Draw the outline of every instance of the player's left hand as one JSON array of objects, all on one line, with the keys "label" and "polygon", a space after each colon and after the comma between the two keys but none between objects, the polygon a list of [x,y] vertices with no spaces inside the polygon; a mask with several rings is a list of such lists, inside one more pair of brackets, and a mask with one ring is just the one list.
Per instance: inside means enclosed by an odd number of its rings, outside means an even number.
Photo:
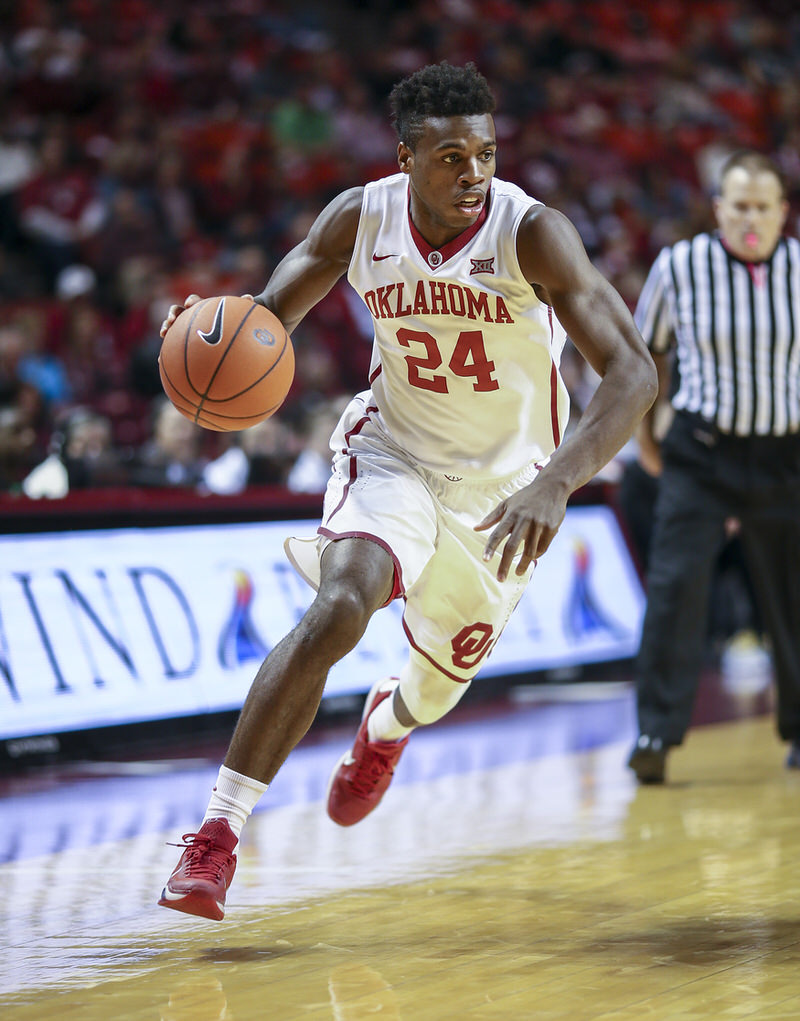
[{"label": "player's left hand", "polygon": [[506,538],[497,572],[498,581],[505,581],[511,568],[514,556],[522,545],[522,551],[515,570],[516,575],[521,576],[527,571],[532,563],[545,553],[556,534],[565,516],[568,494],[551,492],[544,479],[536,479],[533,483],[502,502],[475,527],[476,532],[494,527],[485,547],[483,557],[484,561],[489,562],[502,542]]},{"label": "player's left hand", "polygon": [[170,328],[181,313],[187,308],[202,300],[200,296],[193,293],[186,298],[182,305],[177,303],[170,306],[167,315],[163,321],[160,330],[160,335],[163,339]]}]

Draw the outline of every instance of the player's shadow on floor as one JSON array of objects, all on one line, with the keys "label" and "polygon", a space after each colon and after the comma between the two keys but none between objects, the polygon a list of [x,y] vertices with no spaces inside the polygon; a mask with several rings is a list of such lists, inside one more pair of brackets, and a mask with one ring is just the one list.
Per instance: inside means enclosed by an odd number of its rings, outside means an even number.
[{"label": "player's shadow on floor", "polygon": [[757,957],[762,958],[780,952],[787,960],[800,960],[800,919],[779,918],[770,919],[761,914],[726,915],[703,918],[686,918],[667,922],[658,928],[636,929],[601,940],[593,940],[581,945],[579,949],[594,958],[605,953],[619,960],[621,952],[626,956],[650,958],[654,963],[667,964],[672,962],[691,965],[707,965],[724,961],[727,967]]},{"label": "player's shadow on floor", "polygon": [[217,964],[256,963],[303,952],[308,948],[304,946],[293,946],[286,943],[279,943],[275,945],[266,944],[255,946],[223,947],[211,947],[200,951],[195,960],[200,963]]}]

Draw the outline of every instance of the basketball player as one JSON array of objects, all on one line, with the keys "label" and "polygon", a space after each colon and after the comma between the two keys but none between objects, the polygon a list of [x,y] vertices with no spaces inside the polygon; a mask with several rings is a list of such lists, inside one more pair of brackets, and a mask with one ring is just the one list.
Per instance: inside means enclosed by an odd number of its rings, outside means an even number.
[{"label": "basketball player", "polygon": [[[379,680],[369,693],[354,744],[333,771],[327,813],[339,825],[354,825],[378,805],[414,727],[437,721],[456,705],[490,652],[525,588],[537,558],[546,552],[564,517],[568,498],[619,450],[653,401],[657,387],[654,365],[623,301],[590,263],[575,228],[565,217],[495,177],[496,144],[491,91],[473,65],[458,68],[444,63],[424,68],[397,84],[390,97],[397,131],[399,173],[343,193],[321,212],[307,237],[281,261],[258,300],[275,313],[290,332],[344,273],[373,315],[375,335],[369,389],[352,399],[332,437],[333,471],[314,545],[290,540],[289,557],[318,592],[302,621],[271,652],[254,678],[200,830],[184,838],[186,847],[159,900],[161,905],[220,920],[236,861],[234,851],[244,822],[287,756],[313,722],[330,668],[359,642],[374,611],[401,596],[410,655],[398,678]],[[562,444],[569,399],[558,368],[566,333],[602,380],[573,434]],[[173,305],[164,324],[165,331],[183,307]]]}]

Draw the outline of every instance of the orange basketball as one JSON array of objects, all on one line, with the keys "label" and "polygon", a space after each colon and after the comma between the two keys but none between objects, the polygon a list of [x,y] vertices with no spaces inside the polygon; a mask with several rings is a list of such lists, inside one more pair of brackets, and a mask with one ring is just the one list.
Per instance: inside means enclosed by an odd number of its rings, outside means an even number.
[{"label": "orange basketball", "polygon": [[164,337],[159,357],[160,377],[167,397],[185,417],[210,430],[231,431],[243,430],[271,416],[283,403],[293,380],[295,363],[291,340],[284,327],[273,313],[249,299],[233,296],[203,298],[179,315]]}]

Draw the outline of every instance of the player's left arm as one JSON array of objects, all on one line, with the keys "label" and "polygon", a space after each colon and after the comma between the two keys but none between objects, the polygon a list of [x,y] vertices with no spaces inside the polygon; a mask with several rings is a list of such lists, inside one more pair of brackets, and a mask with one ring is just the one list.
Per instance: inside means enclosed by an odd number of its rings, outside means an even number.
[{"label": "player's left arm", "polygon": [[497,574],[501,581],[508,575],[514,554],[523,548],[516,572],[521,575],[548,548],[564,518],[568,497],[591,479],[625,444],[656,396],[658,385],[654,363],[621,296],[591,263],[576,229],[562,213],[542,205],[530,210],[518,232],[517,247],[521,269],[542,299],[549,303],[577,349],[602,379],[575,429],[554,454],[532,484],[501,504],[476,527],[480,530],[492,529],[485,550],[485,559],[489,560],[505,539]]},{"label": "player's left arm", "polygon": [[[290,335],[311,308],[323,298],[346,271],[353,252],[360,214],[363,188],[357,187],[347,190],[332,200],[319,214],[312,225],[306,238],[288,252],[274,269],[264,290],[258,295],[243,295],[263,305],[277,316]],[[161,328],[162,338],[182,311],[201,300],[198,294],[191,294],[182,305],[175,304],[171,306]]]},{"label": "player's left arm", "polygon": [[363,188],[357,187],[347,190],[332,200],[315,219],[306,238],[287,253],[275,268],[263,292],[254,299],[275,313],[290,334],[312,307],[320,301],[346,271],[352,256],[360,217]]}]

